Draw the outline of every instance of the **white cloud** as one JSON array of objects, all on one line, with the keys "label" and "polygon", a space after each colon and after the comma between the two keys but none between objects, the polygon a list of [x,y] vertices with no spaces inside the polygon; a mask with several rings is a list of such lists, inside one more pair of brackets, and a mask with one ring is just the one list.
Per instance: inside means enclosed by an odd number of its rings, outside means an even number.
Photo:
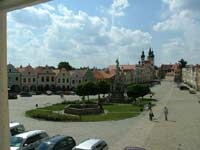
[{"label": "white cloud", "polygon": [[[95,16],[91,16],[84,12],[80,11],[76,13],[70,10],[62,5],[57,6],[57,12],[49,12],[53,10],[44,9],[51,19],[51,20],[47,25],[46,29],[40,29],[36,30],[29,27],[34,25],[28,22],[24,21],[21,23],[16,15],[16,18],[8,21],[13,33],[9,33],[10,36],[9,41],[9,52],[12,52],[16,50],[15,54],[19,57],[13,57],[13,53],[9,53],[9,59],[11,59],[19,65],[19,63],[23,64],[29,60],[34,65],[44,65],[44,63],[52,64],[56,65],[60,61],[64,60],[69,61],[72,65],[79,66],[97,66],[104,67],[110,64],[114,63],[115,59],[120,58],[121,63],[133,63],[137,62],[142,49],[151,46],[151,36],[149,33],[138,30],[133,30],[121,27],[113,26],[110,25],[110,22],[107,18]],[[43,12],[44,7],[37,8],[29,8],[35,11],[39,10],[39,11]],[[11,22],[13,23],[17,22],[23,25],[19,27],[12,26]],[[22,27],[27,31],[22,34],[22,33],[15,32],[15,30],[22,32]],[[46,24],[43,20],[40,24]],[[12,39],[17,40],[13,43]],[[16,54],[19,49],[20,53]],[[30,36],[26,35],[30,32]],[[21,60],[26,57],[28,59]],[[42,18],[47,16],[40,17],[42,21]],[[26,43],[23,46],[23,42]],[[19,62],[19,58],[22,58]],[[11,14],[12,16],[16,14]]]},{"label": "white cloud", "polygon": [[183,10],[179,12],[174,14],[175,15],[170,16],[167,20],[165,20],[162,22],[160,22],[153,26],[153,29],[156,31],[169,31],[167,30],[177,31],[182,30],[183,32],[186,28],[190,27],[188,25],[195,23],[195,20],[194,20],[191,12],[186,10]]},{"label": "white cloud", "polygon": [[120,16],[124,16],[125,15],[124,11],[128,6],[129,8],[129,4],[128,0],[113,0],[113,2],[110,8],[110,9],[109,13],[113,16],[119,17]]},{"label": "white cloud", "polygon": [[[199,21],[200,15],[199,10],[197,10],[197,7],[200,8],[200,1],[198,0],[162,0],[167,4],[168,4],[172,15],[160,22],[159,22],[153,26],[153,29],[158,32],[162,31],[163,32],[167,32],[171,31],[175,33],[178,33],[176,38],[182,39],[182,43],[185,45],[181,44],[177,44],[177,40],[176,43],[173,39],[169,42],[165,43],[163,43],[162,50],[164,52],[168,52],[164,54],[167,55],[165,56],[172,58],[171,56],[177,55],[177,56],[181,57],[180,54],[192,62],[195,63],[199,62],[199,58],[195,56],[199,56],[200,46],[200,38],[197,36],[200,35],[200,19]],[[175,52],[178,51],[178,53]]]},{"label": "white cloud", "polygon": [[14,12],[10,13],[9,14],[9,19],[15,21],[15,23],[19,26],[25,26],[33,28],[44,28],[50,24],[51,24],[51,17],[50,10],[45,8],[49,5],[42,5],[42,7],[41,8],[31,7],[24,8],[23,10],[18,10]]},{"label": "white cloud", "polygon": [[200,11],[200,1],[198,0],[161,0],[165,3],[168,4],[171,11],[178,11],[183,9],[195,11]]}]

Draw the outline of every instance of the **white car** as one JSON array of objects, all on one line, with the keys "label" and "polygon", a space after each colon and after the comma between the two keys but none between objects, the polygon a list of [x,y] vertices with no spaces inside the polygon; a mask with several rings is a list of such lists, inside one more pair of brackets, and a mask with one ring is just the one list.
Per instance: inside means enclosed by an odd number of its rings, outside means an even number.
[{"label": "white car", "polygon": [[34,150],[41,142],[45,140],[49,137],[47,133],[45,131],[41,130],[32,130],[34,131],[30,131],[20,134],[19,134],[15,136],[11,136],[10,143],[11,141],[10,146],[11,146],[10,150]]},{"label": "white car", "polygon": [[98,139],[89,139],[85,141],[77,146],[74,147],[73,150],[107,150],[109,149],[107,144],[104,140]]},{"label": "white car", "polygon": [[18,134],[24,133],[25,131],[24,125],[20,123],[16,122],[11,122],[10,124],[9,122],[10,132],[11,136],[14,136]]}]

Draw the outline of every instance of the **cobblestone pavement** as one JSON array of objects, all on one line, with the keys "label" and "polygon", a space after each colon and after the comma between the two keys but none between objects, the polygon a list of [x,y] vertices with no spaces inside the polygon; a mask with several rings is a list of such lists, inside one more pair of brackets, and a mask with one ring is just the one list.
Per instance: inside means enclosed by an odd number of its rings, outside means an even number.
[{"label": "cobblestone pavement", "polygon": [[[65,122],[67,123],[58,122],[40,121],[33,119],[25,117],[24,112],[27,110],[34,108],[36,103],[40,106],[51,105],[49,104],[60,102],[61,100],[59,96],[34,96],[31,98],[20,98],[17,100],[9,100],[10,116],[10,120],[22,122],[28,130],[38,129],[42,129],[47,131],[51,135],[61,134],[73,136],[78,143],[88,138],[100,138],[105,139],[108,143],[111,150],[123,150],[124,147],[129,146],[140,146],[150,150],[198,150],[200,146],[200,107],[198,95],[193,95],[186,91],[181,91],[177,89],[174,83],[165,81],[160,85],[155,86],[152,90],[156,93],[155,98],[159,100],[156,105],[153,109],[155,117],[155,119],[152,123],[148,119],[148,113],[144,112],[137,117],[118,121],[90,122]],[[164,121],[164,119],[162,111],[164,106],[167,106],[169,110],[169,122]],[[65,98],[68,100],[74,100],[80,98],[76,96],[69,96]]]}]

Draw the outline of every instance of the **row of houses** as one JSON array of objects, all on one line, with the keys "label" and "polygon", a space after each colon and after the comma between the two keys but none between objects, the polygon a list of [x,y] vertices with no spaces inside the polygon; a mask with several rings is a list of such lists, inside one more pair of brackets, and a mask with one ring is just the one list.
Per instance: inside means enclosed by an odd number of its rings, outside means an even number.
[{"label": "row of houses", "polygon": [[[80,69],[68,71],[64,68],[60,69],[53,69],[49,66],[32,68],[34,67],[29,65],[25,67],[23,67],[15,68],[12,64],[8,64],[8,88],[9,88],[15,91],[33,91],[40,90],[38,91],[51,90],[72,90],[77,87],[80,83],[88,81],[111,80],[115,77],[115,72],[116,70],[114,65],[109,66],[107,69],[101,70],[94,70],[88,69],[80,70]],[[149,66],[133,65],[120,65],[122,71],[124,75],[124,80],[125,84],[138,83],[146,83],[152,81],[154,78],[154,73],[153,68]]]},{"label": "row of houses", "polygon": [[182,68],[180,63],[176,63],[174,64],[162,64],[158,70],[158,74],[157,76],[161,79],[165,79],[163,78],[170,80],[172,80],[176,82],[181,82],[182,78],[182,70],[181,70]]},{"label": "row of houses", "polygon": [[[38,91],[53,90],[72,90],[76,88],[79,84],[88,81],[110,80],[114,79],[116,72],[116,65],[111,65],[107,68],[103,70],[93,69],[85,68],[87,69],[77,69],[69,71],[63,68],[61,69],[54,69],[53,67],[45,66],[39,66],[34,68],[30,65],[23,67],[21,66],[17,68],[13,64],[8,64],[7,68],[8,70],[8,88],[15,91],[33,91],[40,90]],[[146,60],[145,59],[144,51],[142,52],[141,59],[138,64],[134,65],[120,65],[120,69],[124,76],[124,81],[125,85],[133,83],[147,83],[152,81],[155,77],[154,56],[153,51],[149,48],[149,54]]]},{"label": "row of houses", "polygon": [[187,65],[186,67],[182,69],[182,78],[183,82],[198,90],[200,90],[200,65]]},{"label": "row of houses", "polygon": [[173,64],[162,64],[159,69],[158,76],[159,77],[162,79],[166,79],[175,81],[176,82],[183,82],[193,88],[199,91],[200,91],[200,66],[199,64],[195,65],[187,65],[183,68],[182,68],[180,63],[177,63]]},{"label": "row of houses", "polygon": [[81,70],[76,70],[68,71],[64,68],[60,69],[54,69],[48,66],[41,66],[34,68],[30,65],[23,67],[15,68],[12,64],[8,64],[7,69],[8,67],[8,88],[9,88],[16,91],[24,90],[25,91],[29,90],[33,91],[38,90],[42,91],[45,90],[55,90],[53,89],[62,90],[70,90],[75,88],[79,84],[86,81],[94,81],[95,79],[91,70],[87,69]]}]

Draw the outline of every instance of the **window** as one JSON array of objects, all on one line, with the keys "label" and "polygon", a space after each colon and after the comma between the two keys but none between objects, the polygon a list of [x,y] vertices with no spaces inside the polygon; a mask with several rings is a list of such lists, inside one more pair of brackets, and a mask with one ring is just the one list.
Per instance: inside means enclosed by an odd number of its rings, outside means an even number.
[{"label": "window", "polygon": [[79,83],[81,83],[81,80],[79,80]]},{"label": "window", "polygon": [[33,78],[33,82],[35,82],[35,78]]},{"label": "window", "polygon": [[69,83],[69,79],[67,77],[66,82]]},{"label": "window", "polygon": [[74,140],[70,137],[71,138],[65,139],[68,140],[68,144],[73,145],[71,144],[75,144]]},{"label": "window", "polygon": [[60,83],[60,77],[58,80],[58,83]]},{"label": "window", "polygon": [[43,78],[42,76],[41,81],[44,82],[44,77]]},{"label": "window", "polygon": [[65,83],[65,79],[63,79],[62,82]]},{"label": "window", "polygon": [[26,78],[25,79],[24,77],[23,82],[26,83]]},{"label": "window", "polygon": [[12,136],[22,133],[25,131],[24,127],[22,125],[18,125],[20,126],[15,127],[10,130]]},{"label": "window", "polygon": [[65,76],[65,73],[63,73],[63,76]]},{"label": "window", "polygon": [[16,77],[16,81],[20,80],[18,79],[20,78]]},{"label": "window", "polygon": [[49,76],[46,77],[46,82],[49,82]]},{"label": "window", "polygon": [[30,75],[30,72],[27,73]]},{"label": "window", "polygon": [[9,69],[9,73],[10,72],[13,70]]},{"label": "window", "polygon": [[72,80],[73,85],[75,82],[75,80]]},{"label": "window", "polygon": [[53,148],[56,150],[62,150],[67,148],[68,144],[66,139],[63,140],[56,144],[57,145]]},{"label": "window", "polygon": [[54,77],[51,77],[51,81],[54,82]]},{"label": "window", "polygon": [[31,81],[31,79],[29,77],[28,80],[29,84]]}]

